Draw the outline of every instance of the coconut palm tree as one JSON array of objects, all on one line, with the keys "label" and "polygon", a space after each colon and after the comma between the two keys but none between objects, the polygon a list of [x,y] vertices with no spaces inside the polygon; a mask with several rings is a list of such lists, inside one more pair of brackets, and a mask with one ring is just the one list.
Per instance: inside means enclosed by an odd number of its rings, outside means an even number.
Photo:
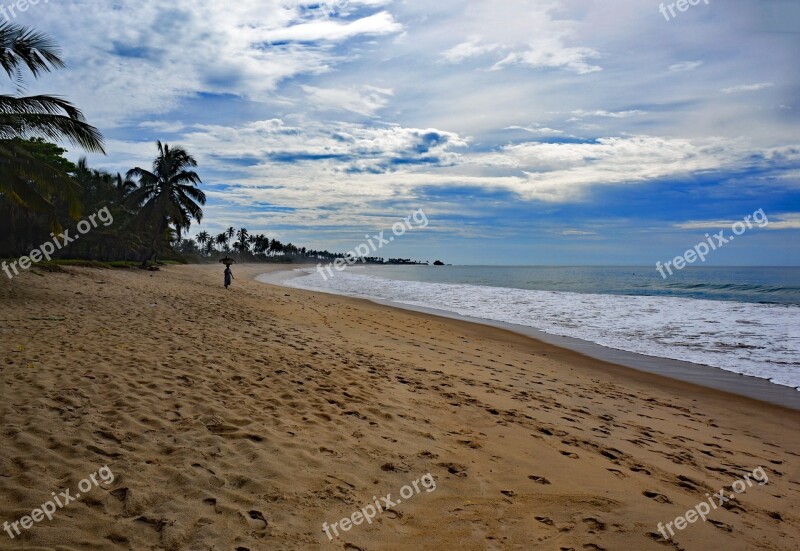
[{"label": "coconut palm tree", "polygon": [[42,138],[55,141],[66,140],[88,151],[103,152],[102,137],[98,130],[87,123],[81,111],[64,99],[56,96],[39,95],[26,97],[18,95],[23,86],[22,69],[27,68],[35,79],[42,73],[65,66],[55,43],[46,35],[15,24],[6,22],[0,25],[0,65],[7,75],[16,82],[16,95],[0,94],[0,195],[29,210],[48,213],[53,229],[60,230],[52,198],[59,197],[68,204],[70,216],[77,217],[81,213],[78,199],[79,187],[62,171],[33,154],[21,139]]},{"label": "coconut palm tree", "polygon": [[202,231],[196,236],[196,240],[200,246],[201,251],[205,250],[206,243],[208,243],[212,239],[210,235],[207,231]]},{"label": "coconut palm tree", "polygon": [[229,239],[227,234],[228,233],[224,232],[217,235],[215,239],[216,244],[220,246],[220,252],[223,252],[228,249],[228,243]]},{"label": "coconut palm tree", "polygon": [[243,227],[238,230],[237,234],[238,240],[237,247],[242,254],[249,251],[249,233],[247,229]]},{"label": "coconut palm tree", "polygon": [[130,203],[141,208],[136,219],[139,226],[149,228],[151,239],[142,260],[143,266],[158,253],[159,245],[166,235],[175,232],[180,236],[181,231],[189,228],[192,220],[201,221],[203,213],[200,206],[205,204],[206,196],[198,187],[201,181],[197,173],[189,169],[197,166],[197,161],[182,148],[178,147],[173,148],[157,141],[158,155],[154,161],[151,171],[136,167],[127,172],[127,178],[138,180],[138,188],[129,195]]},{"label": "coconut palm tree", "polygon": [[133,191],[137,188],[136,183],[131,180],[127,178],[123,178],[121,174],[117,172],[115,180],[115,186],[121,198],[125,198]]}]

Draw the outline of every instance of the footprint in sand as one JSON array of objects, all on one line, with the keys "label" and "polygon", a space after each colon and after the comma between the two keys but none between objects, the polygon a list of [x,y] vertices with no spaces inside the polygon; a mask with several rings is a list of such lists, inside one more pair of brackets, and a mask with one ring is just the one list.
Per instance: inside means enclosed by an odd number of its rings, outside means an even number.
[{"label": "footprint in sand", "polygon": [[127,497],[129,491],[128,488],[120,488],[114,490],[110,492],[111,495],[116,498],[123,502],[124,502]]},{"label": "footprint in sand", "polygon": [[718,521],[708,518],[707,521],[716,527],[727,532],[731,532],[733,531],[733,527],[729,524],[719,521]]},{"label": "footprint in sand", "polygon": [[453,463],[440,463],[439,466],[446,468],[449,473],[459,477],[467,477],[466,466]]},{"label": "footprint in sand", "polygon": [[676,484],[680,487],[694,491],[699,493],[700,491],[699,487],[699,483],[686,476],[682,475],[678,475],[677,478],[679,482]]},{"label": "footprint in sand", "polygon": [[588,517],[583,519],[583,522],[587,524],[590,532],[595,531],[606,531],[606,524],[600,520],[593,517]]},{"label": "footprint in sand", "polygon": [[538,483],[544,485],[548,485],[552,483],[547,479],[547,478],[539,476],[533,475],[529,475],[528,478]]},{"label": "footprint in sand", "polygon": [[256,529],[261,530],[268,528],[268,522],[263,513],[257,510],[252,510],[247,513],[248,522],[251,526]]},{"label": "footprint in sand", "polygon": [[670,499],[666,496],[657,492],[649,490],[645,490],[643,493],[644,496],[654,500],[655,501],[661,503],[668,504],[672,503]]},{"label": "footprint in sand", "polygon": [[143,516],[138,517],[134,521],[141,523],[146,524],[150,526],[157,532],[161,532],[162,530],[168,523],[165,519],[154,519]]},{"label": "footprint in sand", "polygon": [[217,507],[217,500],[214,498],[205,498],[202,502],[206,505],[211,507],[217,515],[221,513]]}]

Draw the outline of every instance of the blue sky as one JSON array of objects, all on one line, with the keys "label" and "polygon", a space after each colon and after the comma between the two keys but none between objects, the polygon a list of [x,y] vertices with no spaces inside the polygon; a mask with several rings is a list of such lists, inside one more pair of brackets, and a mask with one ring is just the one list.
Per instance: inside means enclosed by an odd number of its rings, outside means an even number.
[{"label": "blue sky", "polygon": [[707,265],[800,265],[800,75],[800,4],[795,0],[703,0],[667,20],[654,0],[441,0],[434,3],[413,0],[242,0],[238,2],[56,0],[31,6],[15,20],[50,34],[60,43],[69,67],[30,84],[29,91],[65,95],[108,137],[108,156],[90,155],[90,164],[116,172],[151,164],[157,138],[195,154],[209,199],[202,225],[191,228],[216,233],[231,225],[304,246],[345,251],[421,207],[431,224],[398,239],[381,252],[386,256],[485,264],[653,264],[673,258],[713,233],[762,208],[770,225],[752,229],[708,258]]}]

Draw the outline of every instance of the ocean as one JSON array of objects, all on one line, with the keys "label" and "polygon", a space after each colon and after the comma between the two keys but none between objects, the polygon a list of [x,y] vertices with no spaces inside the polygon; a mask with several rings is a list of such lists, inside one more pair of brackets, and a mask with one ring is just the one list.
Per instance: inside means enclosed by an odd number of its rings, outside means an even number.
[{"label": "ocean", "polygon": [[800,389],[800,267],[688,267],[665,280],[651,267],[365,266],[353,266],[325,280],[314,268],[303,268],[302,274],[283,283],[300,288],[387,301],[402,305],[423,307],[486,320],[516,324],[559,336],[576,338],[614,349],[705,365]]}]

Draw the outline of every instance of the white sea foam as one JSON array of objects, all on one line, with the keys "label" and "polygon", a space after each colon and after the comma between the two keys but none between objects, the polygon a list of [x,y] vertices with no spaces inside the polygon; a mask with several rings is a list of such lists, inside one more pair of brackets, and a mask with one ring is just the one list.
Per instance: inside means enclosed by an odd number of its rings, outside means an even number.
[{"label": "white sea foam", "polygon": [[289,280],[286,284],[301,288],[393,301],[397,303],[438,309],[478,318],[528,326],[551,334],[577,338],[620,350],[707,365],[733,372],[767,379],[775,383],[800,389],[800,306],[780,305],[665,297],[572,293],[470,285],[402,281],[345,271],[325,281],[313,270],[306,275]]}]

